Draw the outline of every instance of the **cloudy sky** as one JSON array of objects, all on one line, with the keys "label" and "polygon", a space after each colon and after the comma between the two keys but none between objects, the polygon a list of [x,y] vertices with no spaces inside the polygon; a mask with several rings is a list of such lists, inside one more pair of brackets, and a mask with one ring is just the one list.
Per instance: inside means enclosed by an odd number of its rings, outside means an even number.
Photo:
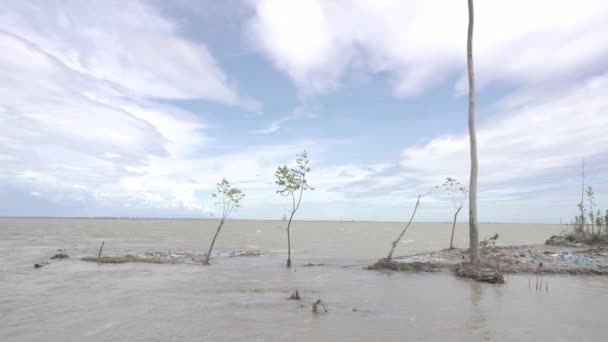
[{"label": "cloudy sky", "polygon": [[[425,194],[418,214],[421,221],[449,221],[452,215],[449,197],[432,189],[450,175],[468,184],[466,53],[467,10],[465,1],[342,0],[112,1],[1,1],[0,21],[0,216],[37,216],[209,217],[214,208],[211,192],[224,176],[248,194],[236,218],[278,219],[289,209],[289,202],[277,195],[273,177],[277,164],[292,164],[298,151],[309,150],[314,191],[306,194],[299,218],[339,220],[407,220],[417,194]],[[479,220],[487,222],[558,222],[574,215],[580,197],[581,159],[585,159],[588,183],[594,186],[598,204],[608,205],[608,1],[483,0],[476,3],[475,60],[478,85],[479,195]]]}]

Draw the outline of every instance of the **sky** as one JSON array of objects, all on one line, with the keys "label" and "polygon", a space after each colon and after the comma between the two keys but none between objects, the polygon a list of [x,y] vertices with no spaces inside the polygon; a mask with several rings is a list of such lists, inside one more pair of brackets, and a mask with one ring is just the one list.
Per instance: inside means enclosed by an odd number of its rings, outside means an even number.
[{"label": "sky", "polygon": [[[234,219],[279,219],[290,210],[290,200],[278,195],[273,175],[278,165],[294,166],[296,154],[307,149],[311,162],[310,183],[316,190],[306,192],[296,219],[407,221],[419,193],[423,195],[416,219],[423,221],[451,221],[454,209],[450,196],[436,187],[452,176],[468,187],[469,157],[466,62],[467,5],[463,0],[351,0],[101,1],[101,0],[0,1],[0,216],[80,216],[207,218],[218,214],[212,192],[223,177],[247,194]],[[593,186],[598,207],[608,208],[608,25],[608,2],[601,0],[564,1],[484,0],[475,3],[474,57],[477,86],[477,126],[479,157],[479,220],[485,222],[570,222],[581,196],[581,162],[585,163],[585,183]],[[468,220],[466,199],[461,221]]]}]

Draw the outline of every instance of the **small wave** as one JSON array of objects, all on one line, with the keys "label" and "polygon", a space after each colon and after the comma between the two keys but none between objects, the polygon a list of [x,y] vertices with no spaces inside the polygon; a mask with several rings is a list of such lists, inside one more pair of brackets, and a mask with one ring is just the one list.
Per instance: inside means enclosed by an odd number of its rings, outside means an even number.
[{"label": "small wave", "polygon": [[[271,250],[268,252],[272,253],[279,254],[284,254],[288,252],[288,250],[286,249],[279,249],[277,250]],[[291,253],[295,253],[295,249],[294,251],[292,248]]]}]

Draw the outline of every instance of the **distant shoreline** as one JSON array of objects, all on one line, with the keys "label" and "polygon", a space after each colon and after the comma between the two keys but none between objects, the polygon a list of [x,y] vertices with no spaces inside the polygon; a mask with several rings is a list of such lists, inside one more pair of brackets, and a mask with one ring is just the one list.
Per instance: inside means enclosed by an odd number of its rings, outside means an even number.
[{"label": "distant shoreline", "polygon": [[[0,219],[86,219],[109,220],[171,220],[194,221],[212,221],[219,220],[216,218],[182,218],[160,217],[122,217],[100,216],[93,216],[89,217],[85,216],[0,216]],[[316,220],[300,219],[293,222],[306,222],[353,223],[392,223],[397,224],[404,223],[404,221],[382,221],[360,220]],[[558,226],[564,224],[556,223],[528,222],[479,222],[479,224],[511,224],[534,225],[554,225]],[[284,222],[283,220],[277,219],[261,219],[239,218],[230,219],[230,220],[237,221]],[[451,224],[451,221],[414,221],[414,223],[435,224]],[[460,224],[467,223],[467,221],[461,221]]]}]

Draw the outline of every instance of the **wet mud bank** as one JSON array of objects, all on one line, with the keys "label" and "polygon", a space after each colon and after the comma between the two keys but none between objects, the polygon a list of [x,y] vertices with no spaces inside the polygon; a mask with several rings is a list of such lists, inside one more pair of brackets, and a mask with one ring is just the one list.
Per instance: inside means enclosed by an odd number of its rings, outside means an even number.
[{"label": "wet mud bank", "polygon": [[[206,253],[174,252],[147,252],[134,255],[131,254],[112,256],[85,257],[81,258],[82,261],[106,264],[134,263],[174,264],[192,263],[194,264],[203,263],[206,257]],[[242,251],[232,251],[218,254],[213,258],[222,257],[255,257],[263,255],[261,251],[255,250],[244,250]]]},{"label": "wet mud bank", "polygon": [[[577,243],[579,244],[556,244],[495,247],[484,251],[480,255],[482,272],[479,277],[495,282],[493,273],[528,274],[559,274],[582,275],[608,275],[608,245],[602,244],[589,245]],[[408,271],[420,271],[424,272],[441,270],[446,271],[452,271],[461,276],[471,275],[473,270],[466,262],[468,258],[468,249],[447,249],[438,251],[407,256],[396,257],[389,261],[385,259],[365,268],[373,270]],[[467,276],[473,278],[476,276]]]}]

